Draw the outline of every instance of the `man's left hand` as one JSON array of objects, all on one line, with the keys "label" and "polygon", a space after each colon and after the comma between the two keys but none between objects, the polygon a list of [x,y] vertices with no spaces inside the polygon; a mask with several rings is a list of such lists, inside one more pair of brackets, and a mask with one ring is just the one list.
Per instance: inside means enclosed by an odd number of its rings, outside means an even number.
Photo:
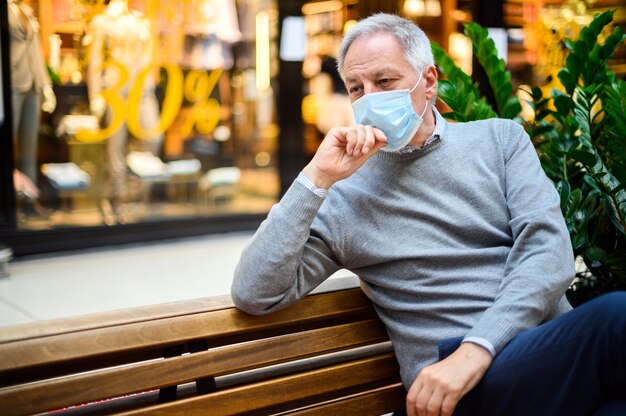
[{"label": "man's left hand", "polygon": [[409,390],[406,402],[407,416],[450,416],[461,398],[479,383],[493,360],[491,355],[485,348],[469,342],[461,344],[457,350],[445,359],[422,369]]}]

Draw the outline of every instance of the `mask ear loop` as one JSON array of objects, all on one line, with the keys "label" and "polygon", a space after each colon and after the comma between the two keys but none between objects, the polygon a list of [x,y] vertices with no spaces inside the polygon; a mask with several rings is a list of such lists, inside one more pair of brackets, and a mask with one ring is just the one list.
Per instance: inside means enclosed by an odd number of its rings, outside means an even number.
[{"label": "mask ear loop", "polygon": [[[420,75],[418,80],[414,86],[409,92],[410,95],[413,91],[414,91],[421,81],[423,77],[423,71],[420,71]],[[429,100],[426,100],[426,104],[423,111],[420,116],[422,119],[427,110],[429,106]]]},{"label": "mask ear loop", "polygon": [[423,118],[423,117],[429,107],[430,101],[428,100],[426,100],[426,104],[422,113],[421,112],[420,118],[424,119]]},{"label": "mask ear loop", "polygon": [[413,88],[410,89],[409,94],[410,94],[414,91],[421,81],[423,77],[423,71],[420,71],[420,75],[417,82],[416,83]]}]

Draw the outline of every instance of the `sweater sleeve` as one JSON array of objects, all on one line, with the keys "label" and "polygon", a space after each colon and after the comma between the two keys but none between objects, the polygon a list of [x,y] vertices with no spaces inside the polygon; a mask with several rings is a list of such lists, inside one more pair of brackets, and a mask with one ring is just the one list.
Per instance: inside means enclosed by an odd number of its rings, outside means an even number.
[{"label": "sweater sleeve", "polygon": [[300,181],[294,181],[279,203],[274,206],[251,240],[246,246],[236,267],[231,290],[232,299],[237,307],[250,314],[260,315],[284,308],[294,303],[307,294],[329,276],[340,268],[326,242],[328,236],[322,231],[311,232],[311,225],[324,200],[309,190]]},{"label": "sweater sleeve", "polygon": [[490,341],[498,352],[519,332],[538,325],[546,319],[564,295],[575,274],[573,252],[568,231],[560,209],[560,200],[555,188],[543,171],[535,150],[529,138],[521,126],[513,122],[502,123],[506,193],[506,198],[510,216],[509,224],[514,241],[507,258],[503,278],[493,305],[487,309],[466,337],[481,337]]}]

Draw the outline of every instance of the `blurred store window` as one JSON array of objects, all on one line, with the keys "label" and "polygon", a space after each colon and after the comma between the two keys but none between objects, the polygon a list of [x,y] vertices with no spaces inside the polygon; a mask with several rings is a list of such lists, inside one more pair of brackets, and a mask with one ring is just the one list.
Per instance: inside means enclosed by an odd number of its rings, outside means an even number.
[{"label": "blurred store window", "polygon": [[278,15],[277,0],[8,0],[14,127],[16,205],[18,229],[23,230],[126,224],[177,218],[191,218],[267,212],[279,195],[277,152],[278,132],[274,94],[278,65]]}]

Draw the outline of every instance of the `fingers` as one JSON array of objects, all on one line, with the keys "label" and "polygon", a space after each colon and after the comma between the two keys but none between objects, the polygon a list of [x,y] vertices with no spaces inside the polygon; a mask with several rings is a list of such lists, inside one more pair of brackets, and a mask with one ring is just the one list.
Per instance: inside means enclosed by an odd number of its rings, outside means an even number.
[{"label": "fingers", "polygon": [[383,131],[377,128],[373,127],[372,126],[372,130],[375,137],[377,141],[381,142],[383,145],[386,144],[386,137]]},{"label": "fingers", "polygon": [[[375,143],[374,132],[373,134],[372,128],[369,128],[365,126],[361,126],[365,131],[365,141],[361,149],[361,154],[368,154],[371,149]],[[355,149],[357,153],[355,154],[358,154],[358,150]]]},{"label": "fingers", "polygon": [[458,401],[453,395],[442,394],[442,391],[436,391],[431,393],[425,405],[421,405],[419,399],[417,407],[419,415],[430,416],[451,416],[455,408]]},{"label": "fingers", "polygon": [[418,388],[412,392],[409,392],[409,396],[407,396],[407,416],[440,416],[441,407],[444,397],[441,392],[420,384]]},{"label": "fingers", "polygon": [[440,391],[434,391],[430,396],[430,397],[426,403],[425,408],[421,413],[428,416],[441,416],[441,410],[442,404],[444,397]]},{"label": "fingers", "polygon": [[406,408],[407,416],[419,416],[418,409],[418,404],[420,395],[425,395],[425,389],[423,384],[418,377],[409,390],[407,395],[406,402]]},{"label": "fingers", "polygon": [[345,145],[346,153],[351,156],[356,157],[369,154],[373,150],[379,150],[386,142],[386,137],[382,131],[371,126],[358,125],[348,128],[344,131],[346,144]]},{"label": "fingers", "polygon": [[335,127],[330,130],[318,148],[307,170],[311,176],[306,176],[310,179],[316,177],[327,189],[334,183],[350,176],[358,169],[375,153],[386,143],[386,138],[383,132],[370,126],[359,125],[347,127]]},{"label": "fingers", "polygon": [[451,416],[456,406],[462,395],[454,388],[447,386],[431,374],[427,367],[418,377],[409,390],[407,395],[406,404],[407,416]]},{"label": "fingers", "polygon": [[451,416],[453,413],[459,400],[460,399],[447,395],[449,396],[445,396],[442,402],[441,407],[441,416]]},{"label": "fingers", "polygon": [[346,153],[351,156],[357,157],[363,154],[365,154],[368,152],[363,152],[364,148],[370,149],[368,148],[373,145],[373,134],[370,127],[365,126],[361,125],[357,125],[349,130],[345,140],[347,140],[346,147]]},{"label": "fingers", "polygon": [[448,395],[444,395],[441,391],[432,391],[426,388],[422,388],[419,392],[414,401],[407,396],[407,405],[406,403],[407,416],[451,416],[456,406],[457,401]]}]

